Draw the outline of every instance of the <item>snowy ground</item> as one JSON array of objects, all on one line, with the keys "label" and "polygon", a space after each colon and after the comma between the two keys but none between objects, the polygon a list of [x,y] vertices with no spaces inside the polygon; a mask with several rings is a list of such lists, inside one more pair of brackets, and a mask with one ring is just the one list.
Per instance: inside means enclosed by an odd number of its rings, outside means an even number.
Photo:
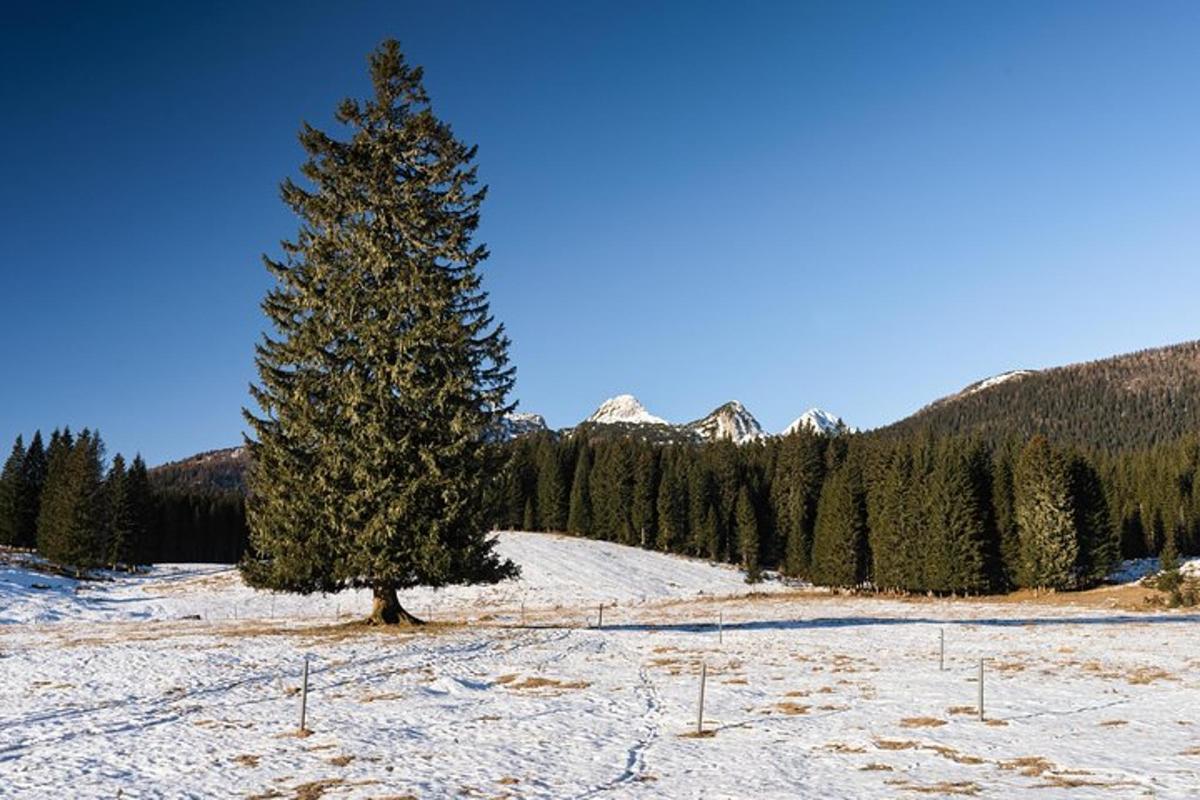
[{"label": "snowy ground", "polygon": [[[341,624],[368,606],[366,597],[276,598],[244,588],[231,571],[211,567],[166,567],[144,577],[83,586],[15,568],[0,571],[0,651],[0,796],[143,797],[667,797],[894,798],[898,797],[1187,798],[1200,794],[1200,616],[1181,612],[1136,613],[1061,605],[951,601],[889,601],[791,593],[775,583],[753,598],[735,570],[600,543],[534,534],[503,534],[501,549],[524,565],[524,581],[499,587],[410,593],[401,600],[440,621],[476,620],[410,633],[368,631]],[[297,736],[299,675],[305,655],[310,661],[309,736]],[[694,737],[700,664],[708,671],[704,736]],[[986,658],[985,722],[976,718],[978,659]],[[945,634],[946,669],[939,669],[939,636]],[[594,626],[598,603],[606,602],[603,629]]]}]

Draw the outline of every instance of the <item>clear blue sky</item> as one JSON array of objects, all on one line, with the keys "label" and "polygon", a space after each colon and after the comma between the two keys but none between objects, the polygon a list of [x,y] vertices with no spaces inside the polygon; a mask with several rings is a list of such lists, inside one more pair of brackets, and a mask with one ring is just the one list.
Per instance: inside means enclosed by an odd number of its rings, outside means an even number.
[{"label": "clear blue sky", "polygon": [[682,422],[736,397],[774,431],[814,404],[865,427],[885,424],[976,379],[1011,368],[1048,366],[1200,337],[1200,3],[921,3],[286,3],[6,4],[0,36],[0,277],[0,447],[35,428],[99,426],[112,452],[140,450],[152,464],[239,441],[267,277],[258,258],[296,230],[276,187],[302,161],[295,134],[302,119],[329,129],[338,99],[366,92],[365,56],[383,37],[398,37],[411,61],[425,66],[435,109],[479,148],[481,175],[491,188],[481,235],[494,253],[485,270],[495,313],[509,326],[521,405],[559,426],[575,423],[611,394],[633,392],[658,415]]}]

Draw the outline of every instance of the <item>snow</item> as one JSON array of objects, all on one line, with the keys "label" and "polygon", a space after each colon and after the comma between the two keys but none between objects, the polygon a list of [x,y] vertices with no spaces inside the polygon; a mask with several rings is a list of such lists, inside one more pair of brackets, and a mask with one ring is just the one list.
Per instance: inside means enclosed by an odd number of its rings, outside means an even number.
[{"label": "snow", "polygon": [[1034,373],[1030,370],[1014,370],[1005,372],[981,381],[964,390],[963,395],[969,395],[993,387],[1012,380],[1019,379]]},{"label": "snow", "polygon": [[[1141,582],[1146,578],[1157,574],[1160,569],[1159,559],[1155,557],[1139,559],[1126,560],[1108,576],[1108,580],[1115,583],[1124,583]],[[1180,574],[1186,577],[1200,578],[1200,559],[1185,559],[1180,562]]]},{"label": "snow", "polygon": [[[332,615],[366,610],[366,596],[278,598],[270,620],[271,595],[250,591],[225,567],[171,564],[142,576],[82,585],[11,565],[0,576],[0,695],[0,797],[146,797],[385,797],[634,797],[893,798],[897,797],[1190,798],[1200,783],[1200,645],[1196,614],[958,600],[886,600],[792,591],[776,582],[748,587],[735,569],[610,544],[540,534],[502,533],[499,548],[525,567],[522,581],[501,586],[404,593],[402,600],[420,614],[431,603],[435,620],[475,622],[402,632],[339,627]],[[305,656],[309,661],[308,737],[297,737],[299,676]],[[694,738],[700,663],[706,664],[705,737]],[[979,658],[986,658],[986,723],[975,718]],[[946,669],[939,669],[938,642],[945,634]],[[597,603],[605,601],[604,628],[595,628]]]},{"label": "snow", "polygon": [[586,422],[602,424],[645,424],[668,425],[667,421],[651,414],[644,407],[632,394],[622,394],[604,401],[601,405],[592,415],[587,418]]},{"label": "snow", "polygon": [[785,429],[781,435],[786,436],[805,429],[818,433],[831,434],[837,433],[844,428],[844,424],[840,418],[819,408],[811,408],[795,420]]}]

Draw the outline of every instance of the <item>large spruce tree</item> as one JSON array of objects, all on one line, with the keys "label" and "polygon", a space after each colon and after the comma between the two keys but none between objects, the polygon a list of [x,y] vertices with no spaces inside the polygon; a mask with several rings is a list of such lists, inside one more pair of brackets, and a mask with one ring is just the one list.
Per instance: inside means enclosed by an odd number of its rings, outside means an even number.
[{"label": "large spruce tree", "polygon": [[301,169],[308,186],[285,180],[281,198],[302,220],[297,238],[283,243],[284,259],[263,259],[276,281],[262,305],[274,329],[257,347],[258,384],[250,389],[260,411],[245,413],[253,431],[248,510],[253,556],[242,565],[248,581],[259,586],[304,593],[369,586],[375,599],[371,620],[377,623],[416,622],[400,605],[396,590],[413,586],[496,581],[516,573],[514,565],[499,559],[487,534],[482,492],[497,462],[488,438],[498,429],[513,380],[502,326],[493,323],[477,269],[488,253],[473,240],[486,189],[476,187],[475,148],[463,144],[433,111],[418,68],[407,64],[396,42],[388,40],[369,57],[372,98],[342,101],[335,116],[349,134],[341,140],[305,124],[299,137],[308,157]]},{"label": "large spruce tree", "polygon": [[1015,509],[1020,542],[1020,557],[1017,574],[1018,582],[1021,586],[1040,589],[1070,589],[1076,586],[1079,548],[1069,466],[1063,454],[1043,437],[1033,438],[1023,450],[1017,464],[1014,477]]}]

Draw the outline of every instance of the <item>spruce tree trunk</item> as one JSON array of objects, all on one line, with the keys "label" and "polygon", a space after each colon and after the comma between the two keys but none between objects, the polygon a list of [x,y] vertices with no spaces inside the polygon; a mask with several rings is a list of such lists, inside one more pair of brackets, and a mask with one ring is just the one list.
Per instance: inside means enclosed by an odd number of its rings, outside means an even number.
[{"label": "spruce tree trunk", "polygon": [[400,605],[395,587],[390,585],[375,585],[373,589],[373,609],[367,623],[374,625],[394,625],[398,624],[421,625],[425,623],[408,612]]}]

